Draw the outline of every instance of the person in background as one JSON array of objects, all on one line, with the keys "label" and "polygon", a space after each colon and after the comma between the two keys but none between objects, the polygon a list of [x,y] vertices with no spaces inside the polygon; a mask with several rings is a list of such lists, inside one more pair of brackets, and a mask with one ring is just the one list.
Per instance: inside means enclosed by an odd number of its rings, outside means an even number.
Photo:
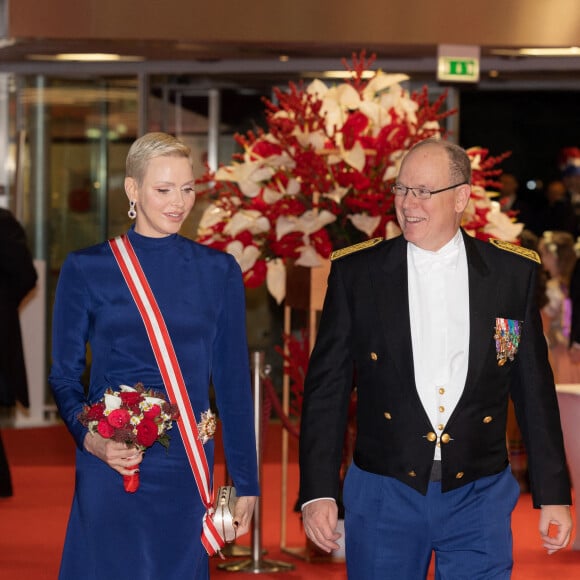
[{"label": "person in background", "polygon": [[515,175],[508,173],[502,173],[500,177],[501,186],[499,191],[500,195],[499,200],[501,211],[505,213],[509,212],[516,217],[517,221],[524,224],[526,227],[530,227],[533,217],[532,208],[527,202],[520,197],[519,192],[519,183]]},{"label": "person in background", "polygon": [[[58,283],[54,308],[52,366],[49,379],[58,409],[76,444],[76,484],[60,569],[60,580],[123,580],[129,578],[151,578],[167,580],[204,579],[209,577],[208,552],[202,543],[202,529],[211,513],[202,497],[178,425],[171,430],[169,449],[155,443],[144,452],[88,431],[77,419],[84,406],[101,400],[106,389],[140,383],[169,397],[143,321],[117,263],[109,242],[71,253],[64,262]],[[234,516],[238,534],[248,532],[259,489],[248,349],[245,322],[245,296],[240,268],[233,257],[177,235],[196,201],[190,148],[170,134],[150,132],[132,143],[126,162],[125,191],[129,201],[129,217],[136,220],[126,236],[144,272],[166,324],[186,388],[198,425],[192,424],[191,429],[209,428],[210,380],[213,385],[221,423],[228,470],[238,493]],[[209,431],[202,441],[210,479],[213,466],[214,442]],[[140,485],[135,494],[125,492],[122,478],[139,471]],[[86,393],[80,380],[85,368],[87,343],[91,348],[90,382]]]},{"label": "person in background", "polygon": [[570,200],[566,192],[566,187],[563,181],[559,179],[548,181],[543,193],[543,198],[537,209],[532,229],[537,235],[541,237],[544,231],[566,231],[574,235],[578,227],[578,220],[576,216]]},{"label": "person in background", "polygon": [[572,233],[577,237],[580,233],[580,148],[576,147],[566,147],[561,150],[559,164],[563,183],[566,190],[566,197],[572,206],[576,220],[577,228]]},{"label": "person in background", "polygon": [[353,381],[357,391],[357,436],[353,462],[348,469],[344,485],[346,563],[349,580],[377,578],[425,579],[433,552],[436,578],[510,578],[513,562],[510,522],[520,489],[509,469],[506,441],[507,407],[511,395],[530,457],[529,473],[534,507],[539,509],[539,532],[549,555],[567,546],[572,531],[570,482],[567,471],[555,387],[536,299],[538,254],[505,242],[488,243],[469,237],[459,226],[470,195],[471,166],[465,150],[447,141],[427,140],[416,144],[403,159],[393,191],[396,214],[403,235],[386,241],[375,240],[335,253],[316,341],[306,376],[300,434],[300,496],[305,534],[320,548],[328,552],[338,548],[336,526],[342,438]]},{"label": "person in background", "polygon": [[[580,259],[577,259],[571,278],[569,295],[570,299],[571,317],[570,327],[569,350],[571,361],[576,365],[580,364]],[[577,257],[579,251],[576,244]]]},{"label": "person in background", "polygon": [[[510,397],[508,409],[507,428],[507,436],[510,465],[513,474],[520,486],[520,491],[527,494],[529,490],[528,459],[524,441],[515,413],[513,402]],[[548,277],[548,273],[542,268],[538,269],[536,296],[535,301],[540,312],[548,302],[546,292],[546,288]],[[519,236],[521,246],[537,253],[539,248],[539,237],[528,229],[524,229]],[[547,329],[544,324],[544,334],[547,335]],[[548,353],[550,362],[551,365],[550,353]],[[542,319],[543,323],[545,319],[543,315]]]},{"label": "person in background", "polygon": [[577,260],[574,238],[569,232],[545,231],[539,243],[539,252],[542,259],[542,263],[549,276],[546,287],[546,295],[549,301],[542,309],[542,315],[545,321],[546,335],[556,382],[564,384],[573,383],[580,383],[580,366],[575,361],[570,350],[573,302],[571,292],[571,283]]},{"label": "person in background", "polygon": [[[18,307],[36,285],[37,275],[31,254],[27,244],[25,231],[9,210],[0,207],[0,407],[10,408],[15,406],[17,402],[26,408],[29,406],[28,388]],[[0,433],[0,497],[9,497],[13,495],[13,489],[9,465]]]}]

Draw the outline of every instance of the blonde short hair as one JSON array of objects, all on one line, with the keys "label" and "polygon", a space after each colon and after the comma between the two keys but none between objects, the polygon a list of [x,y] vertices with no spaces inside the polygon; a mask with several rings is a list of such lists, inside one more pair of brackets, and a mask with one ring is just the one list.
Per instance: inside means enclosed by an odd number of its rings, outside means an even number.
[{"label": "blonde short hair", "polygon": [[161,156],[173,156],[187,158],[191,161],[191,149],[184,143],[175,137],[166,133],[160,132],[151,132],[144,135],[135,141],[130,148],[126,160],[126,177],[131,177],[141,184],[145,174],[148,162],[152,159]]}]

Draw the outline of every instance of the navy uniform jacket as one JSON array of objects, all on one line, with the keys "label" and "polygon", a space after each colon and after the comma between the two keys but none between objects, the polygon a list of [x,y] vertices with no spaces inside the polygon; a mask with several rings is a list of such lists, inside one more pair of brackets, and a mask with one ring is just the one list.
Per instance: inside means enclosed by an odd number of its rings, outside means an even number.
[{"label": "navy uniform jacket", "polygon": [[[338,497],[343,438],[351,389],[357,387],[357,437],[353,461],[363,470],[395,478],[423,494],[427,491],[436,443],[432,436],[433,428],[421,403],[415,385],[407,284],[407,241],[401,236],[339,258],[332,263],[327,292],[315,346],[306,378],[300,438],[300,502],[323,497]],[[452,490],[485,476],[501,472],[508,464],[506,444],[506,423],[508,399],[511,394],[526,444],[534,506],[572,503],[553,377],[547,358],[547,348],[535,299],[537,263],[518,254],[472,238],[464,233],[469,278],[470,334],[468,371],[463,393],[441,436],[442,492]],[[494,335],[497,317],[524,322],[519,349],[513,361],[498,365]]]}]

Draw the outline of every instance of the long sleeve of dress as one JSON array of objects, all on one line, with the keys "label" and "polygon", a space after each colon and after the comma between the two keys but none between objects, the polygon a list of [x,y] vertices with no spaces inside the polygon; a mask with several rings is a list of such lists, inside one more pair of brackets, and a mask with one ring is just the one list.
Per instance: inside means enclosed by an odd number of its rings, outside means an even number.
[{"label": "long sleeve of dress", "polygon": [[52,367],[49,379],[54,397],[62,419],[73,436],[79,449],[83,449],[83,441],[88,430],[78,420],[78,415],[87,401],[81,380],[86,364],[86,347],[89,331],[89,314],[88,307],[89,295],[86,285],[86,281],[79,268],[74,253],[64,262],[58,282],[53,313]]},{"label": "long sleeve of dress", "polygon": [[249,357],[246,334],[245,311],[245,297],[241,274],[238,266],[232,259],[228,270],[221,310],[218,321],[216,336],[213,345],[213,358],[214,362],[212,374],[219,412],[223,427],[223,436],[227,465],[239,495],[260,495],[256,480],[257,462],[255,443],[252,449],[247,442],[255,442],[253,421],[249,420],[253,415],[250,378]]}]

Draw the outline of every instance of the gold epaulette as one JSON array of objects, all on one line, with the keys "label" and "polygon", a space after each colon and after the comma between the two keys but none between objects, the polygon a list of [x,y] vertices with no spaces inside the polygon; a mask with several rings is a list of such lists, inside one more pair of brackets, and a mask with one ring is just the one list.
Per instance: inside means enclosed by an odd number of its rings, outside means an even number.
[{"label": "gold epaulette", "polygon": [[541,260],[539,255],[536,251],[501,240],[492,238],[490,238],[490,242],[495,246],[499,248],[522,256],[538,263],[541,264]]},{"label": "gold epaulette", "polygon": [[330,260],[332,261],[352,253],[371,247],[384,240],[382,237],[377,237],[340,249],[335,251],[331,253]]}]

